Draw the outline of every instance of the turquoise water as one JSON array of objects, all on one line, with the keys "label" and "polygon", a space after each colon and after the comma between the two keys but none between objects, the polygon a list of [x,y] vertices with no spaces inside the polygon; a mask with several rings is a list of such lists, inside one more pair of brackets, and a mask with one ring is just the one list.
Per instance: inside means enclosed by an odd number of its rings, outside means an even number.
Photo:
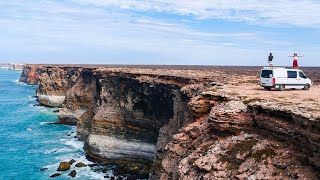
[{"label": "turquoise water", "polygon": [[[21,72],[13,71],[0,71],[0,161],[0,179],[8,180],[13,179],[23,180],[42,179],[50,179],[49,176],[55,173],[58,166],[61,161],[68,161],[72,159],[86,163],[91,163],[85,159],[85,154],[82,148],[84,144],[76,140],[75,135],[75,128],[70,126],[47,124],[45,122],[55,122],[57,119],[57,114],[53,113],[54,109],[46,108],[38,106],[33,106],[38,103],[34,97],[37,87],[35,86],[27,86],[17,82]],[[77,179],[102,179],[104,174],[95,173],[88,167],[76,168],[77,172]],[[61,173],[62,176],[54,179],[72,179],[68,175],[70,171]],[[40,171],[41,168],[49,168],[44,171]]]}]

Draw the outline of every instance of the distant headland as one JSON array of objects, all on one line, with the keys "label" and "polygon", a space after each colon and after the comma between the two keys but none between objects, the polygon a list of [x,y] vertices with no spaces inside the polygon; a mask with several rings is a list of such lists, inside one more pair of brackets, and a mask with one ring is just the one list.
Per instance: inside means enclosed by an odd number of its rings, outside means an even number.
[{"label": "distant headland", "polygon": [[13,70],[22,71],[23,69],[24,64],[10,63],[0,63],[0,69]]}]

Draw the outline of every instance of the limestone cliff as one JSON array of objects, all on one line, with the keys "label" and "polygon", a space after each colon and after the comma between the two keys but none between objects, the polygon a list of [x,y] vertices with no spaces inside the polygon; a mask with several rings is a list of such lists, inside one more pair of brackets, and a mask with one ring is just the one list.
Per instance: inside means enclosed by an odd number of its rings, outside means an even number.
[{"label": "limestone cliff", "polygon": [[23,70],[20,77],[19,81],[23,82],[29,85],[37,85],[39,80],[40,70],[41,72],[42,65],[37,65],[27,64],[23,66]]},{"label": "limestone cliff", "polygon": [[82,68],[78,67],[66,67],[46,66],[40,69],[39,77],[39,80],[37,94],[39,102],[43,105],[53,107],[61,107],[65,99],[67,93],[69,89],[71,89],[76,83],[81,72]]},{"label": "limestone cliff", "polygon": [[[59,113],[59,123],[77,125],[79,139],[84,140],[86,153],[92,158],[101,162],[111,162],[126,165],[129,173],[138,174],[142,177],[146,177],[150,173],[149,179],[247,179],[289,179],[296,178],[317,179],[319,175],[320,123],[319,104],[317,100],[302,99],[297,101],[296,93],[300,93],[307,97],[303,92],[288,92],[288,97],[282,97],[277,94],[269,97],[263,97],[265,93],[258,88],[253,92],[256,76],[242,76],[231,74],[229,70],[218,69],[214,71],[134,68],[102,68],[51,66],[42,69],[39,78],[39,86],[38,95],[55,96],[63,96],[64,101],[62,105],[63,109]],[[309,99],[318,98],[316,93],[314,97],[309,94]],[[291,98],[290,93],[296,98]],[[318,87],[314,87],[317,93]]]},{"label": "limestone cliff", "polygon": [[97,95],[97,83],[95,78],[93,74],[93,70],[85,68],[81,72],[79,78],[75,84],[66,94],[66,99],[62,109],[59,113],[59,123],[73,125],[78,125],[78,135],[81,140],[83,136],[88,137],[88,130],[91,125],[90,123],[93,116]]},{"label": "limestone cliff", "polygon": [[[152,169],[153,179],[226,179],[232,178],[243,179],[251,178],[254,179],[271,179],[296,178],[317,179],[319,175],[319,152],[320,146],[319,139],[320,125],[319,120],[310,119],[275,106],[257,101],[251,102],[244,102],[237,98],[233,97],[225,97],[212,92],[204,92],[199,96],[194,97],[189,104],[195,116],[195,120],[181,129],[178,133],[174,135],[174,139],[165,146],[165,150],[161,159],[161,165]],[[202,108],[211,104],[211,109]],[[199,115],[199,107],[203,110]]]},{"label": "limestone cliff", "polygon": [[26,83],[30,85],[38,85],[37,94],[39,103],[45,106],[54,107],[61,107],[64,101],[68,91],[75,85],[78,79],[83,68],[80,66],[75,66],[53,65],[25,65],[19,80]]},{"label": "limestone cliff", "polygon": [[[188,98],[185,93],[180,92],[180,87],[188,81],[188,79],[182,79],[173,83],[170,76],[156,79],[152,76],[148,76],[139,74],[129,74],[105,70],[97,70],[87,69],[82,71],[81,75],[76,83],[67,93],[65,104],[59,114],[59,122],[66,124],[77,124],[78,130],[78,137],[85,141],[85,149],[87,154],[98,161],[128,164],[134,163],[142,168],[139,174],[148,174],[152,162],[155,157],[156,151],[156,142],[164,144],[170,141],[173,134],[177,132],[184,122],[188,120],[188,110],[187,108]],[[162,135],[159,137],[160,130]]]}]

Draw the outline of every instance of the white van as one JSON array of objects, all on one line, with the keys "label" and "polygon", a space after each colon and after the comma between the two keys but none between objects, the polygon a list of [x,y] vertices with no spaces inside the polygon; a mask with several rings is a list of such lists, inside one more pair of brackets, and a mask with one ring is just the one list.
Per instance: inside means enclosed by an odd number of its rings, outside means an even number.
[{"label": "white van", "polygon": [[260,85],[266,89],[268,90],[275,89],[283,91],[285,89],[300,89],[309,90],[312,84],[312,82],[301,70],[297,69],[290,69],[274,67],[265,67],[261,70],[260,81]]}]

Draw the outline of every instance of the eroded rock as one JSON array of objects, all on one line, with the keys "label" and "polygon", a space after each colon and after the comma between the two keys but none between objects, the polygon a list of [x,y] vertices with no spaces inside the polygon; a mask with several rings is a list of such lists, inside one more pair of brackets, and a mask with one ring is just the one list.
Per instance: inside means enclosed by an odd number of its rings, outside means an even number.
[{"label": "eroded rock", "polygon": [[77,172],[75,171],[77,170],[72,170],[68,175],[72,177],[72,178],[76,177]]},{"label": "eroded rock", "polygon": [[50,178],[54,178],[62,175],[59,173],[54,173],[56,174],[52,174],[50,177]]},{"label": "eroded rock", "polygon": [[66,171],[70,169],[70,164],[67,162],[61,162],[57,170],[58,171]]},{"label": "eroded rock", "polygon": [[81,162],[79,162],[74,166],[77,167],[83,167],[87,166],[87,165]]},{"label": "eroded rock", "polygon": [[69,162],[70,166],[71,165],[76,162],[74,159],[71,159]]}]

